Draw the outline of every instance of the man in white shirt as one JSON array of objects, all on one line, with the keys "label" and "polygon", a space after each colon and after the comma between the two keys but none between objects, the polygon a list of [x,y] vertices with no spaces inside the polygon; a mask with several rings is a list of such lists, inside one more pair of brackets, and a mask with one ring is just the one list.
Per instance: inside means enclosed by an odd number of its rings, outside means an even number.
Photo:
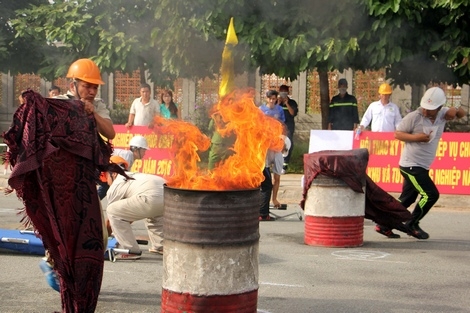
[{"label": "man in white shirt", "polygon": [[[142,173],[125,173],[133,179],[126,179],[125,177],[113,172],[106,173],[108,183],[110,187],[107,193],[108,206],[106,212],[115,237],[121,248],[130,250],[128,254],[121,254],[116,258],[123,259],[140,259],[141,251],[132,230],[131,223],[140,220],[145,219],[145,223],[152,246],[148,251],[153,252],[154,246],[160,244],[161,239],[154,226],[156,218],[163,216],[163,187],[165,180],[159,176]],[[121,159],[121,163],[125,163],[125,159],[114,157]]]},{"label": "man in white shirt", "polygon": [[373,102],[370,104],[363,116],[359,126],[362,130],[367,127],[371,124],[371,130],[374,132],[394,132],[397,126],[401,121],[402,119],[400,111],[397,105],[389,101],[392,93],[392,87],[386,83],[382,83],[379,88],[379,101]]},{"label": "man in white shirt", "polygon": [[140,87],[140,93],[141,97],[135,99],[132,104],[130,110],[128,121],[125,125],[128,129],[134,125],[139,126],[146,126],[153,127],[154,121],[155,116],[159,115],[160,111],[160,107],[157,101],[150,98],[150,85],[146,83],[142,83]]}]

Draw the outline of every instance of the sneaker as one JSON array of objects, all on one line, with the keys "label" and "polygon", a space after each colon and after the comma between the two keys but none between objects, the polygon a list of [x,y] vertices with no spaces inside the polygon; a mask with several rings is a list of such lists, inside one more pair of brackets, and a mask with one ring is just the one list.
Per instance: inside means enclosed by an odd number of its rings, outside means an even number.
[{"label": "sneaker", "polygon": [[275,218],[268,215],[266,216],[259,216],[259,221],[273,221],[277,220]]},{"label": "sneaker", "polygon": [[393,231],[392,230],[379,225],[376,225],[375,227],[375,231],[389,238],[395,239],[400,238],[400,235],[398,234],[393,233]]},{"label": "sneaker", "polygon": [[408,235],[412,236],[418,239],[422,239],[424,240],[429,238],[429,234],[427,233],[419,227],[419,223],[417,223],[413,225],[411,224],[407,224],[408,228]]},{"label": "sneaker", "polygon": [[47,260],[42,259],[39,264],[39,266],[41,270],[44,274],[46,279],[46,281],[51,288],[58,292],[60,292],[60,285],[59,280],[57,274],[50,264],[46,261]]},{"label": "sneaker", "polygon": [[125,253],[115,253],[114,258],[116,260],[137,260],[141,258],[141,254]]},{"label": "sneaker", "polygon": [[163,247],[161,246],[162,247],[155,248],[151,248],[150,247],[149,252],[152,253],[163,255]]}]

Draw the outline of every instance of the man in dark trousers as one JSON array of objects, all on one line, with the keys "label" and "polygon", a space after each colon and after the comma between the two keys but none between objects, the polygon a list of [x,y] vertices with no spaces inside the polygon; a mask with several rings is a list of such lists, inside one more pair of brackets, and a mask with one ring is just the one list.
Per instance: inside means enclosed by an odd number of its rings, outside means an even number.
[{"label": "man in dark trousers", "polygon": [[352,95],[348,94],[347,90],[348,86],[348,83],[346,79],[343,78],[338,81],[339,94],[333,97],[330,103],[329,109],[328,128],[330,130],[355,130],[359,122],[359,118],[357,104],[357,99]]},{"label": "man in dark trousers", "polygon": [[295,121],[295,117],[298,113],[298,105],[296,101],[292,99],[288,96],[289,92],[289,87],[286,85],[281,85],[279,88],[279,99],[278,104],[283,108],[285,117],[285,124],[287,128],[287,135],[291,142],[291,146],[286,157],[284,158],[283,171],[286,171],[290,160],[291,154],[293,150],[294,144]]}]

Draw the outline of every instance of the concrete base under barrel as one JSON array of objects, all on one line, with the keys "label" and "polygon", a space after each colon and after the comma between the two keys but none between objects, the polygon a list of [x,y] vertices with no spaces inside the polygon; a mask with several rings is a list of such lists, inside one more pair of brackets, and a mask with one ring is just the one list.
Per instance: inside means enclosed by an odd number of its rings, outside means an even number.
[{"label": "concrete base under barrel", "polygon": [[227,191],[204,191],[184,190],[165,187],[164,198],[165,209],[164,214],[164,266],[162,289],[162,312],[257,312],[258,287],[259,225],[258,219],[261,195],[259,190]]},{"label": "concrete base under barrel", "polygon": [[305,204],[305,226],[304,241],[307,245],[331,247],[356,247],[363,245],[363,234],[365,207],[365,194],[353,191],[348,185],[344,183],[341,179],[319,175],[314,180],[308,192]]}]

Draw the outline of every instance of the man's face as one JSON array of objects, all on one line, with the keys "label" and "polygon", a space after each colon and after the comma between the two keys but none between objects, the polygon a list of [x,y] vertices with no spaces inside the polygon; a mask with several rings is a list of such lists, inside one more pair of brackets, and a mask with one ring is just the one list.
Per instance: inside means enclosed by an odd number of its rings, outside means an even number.
[{"label": "man's face", "polygon": [[438,108],[433,110],[427,110],[429,109],[422,108],[422,111],[423,115],[431,120],[435,120],[439,111],[440,111],[441,107]]},{"label": "man's face", "polygon": [[150,92],[149,88],[145,87],[140,89],[140,94],[143,102],[146,103],[149,101],[150,97]]},{"label": "man's face", "polygon": [[277,96],[275,95],[271,95],[273,96],[267,97],[267,105],[272,108],[273,106],[274,108],[274,106],[277,101]]},{"label": "man's face", "polygon": [[347,91],[347,85],[343,84],[342,84],[338,86],[338,88],[340,95],[345,95]]},{"label": "man's face", "polygon": [[55,97],[59,95],[59,91],[58,89],[54,89],[50,91],[49,92],[49,97]]},{"label": "man's face", "polygon": [[379,97],[382,104],[388,104],[390,100],[391,95],[389,94],[380,94]]},{"label": "man's face", "polygon": [[137,148],[134,155],[135,159],[140,159],[144,158],[145,155],[147,150],[142,148]]},{"label": "man's face", "polygon": [[[91,101],[95,101],[94,100],[98,92],[98,86],[97,84],[93,84],[83,81],[77,80],[76,83],[72,82],[70,88],[73,94],[79,98]],[[77,90],[74,88],[77,87]]]}]

